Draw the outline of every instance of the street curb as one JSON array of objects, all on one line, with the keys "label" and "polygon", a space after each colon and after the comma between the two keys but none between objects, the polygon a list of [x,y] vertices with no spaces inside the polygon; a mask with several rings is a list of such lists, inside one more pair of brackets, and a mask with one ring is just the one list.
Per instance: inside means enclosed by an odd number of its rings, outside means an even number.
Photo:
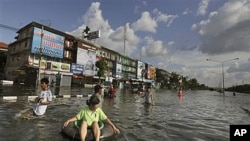
[{"label": "street curb", "polygon": [[[24,100],[25,99],[27,98],[28,101],[34,101],[37,96],[0,96],[0,102],[17,102],[17,98],[18,100],[19,98]],[[88,95],[53,95],[52,98],[77,98],[88,97]]]}]

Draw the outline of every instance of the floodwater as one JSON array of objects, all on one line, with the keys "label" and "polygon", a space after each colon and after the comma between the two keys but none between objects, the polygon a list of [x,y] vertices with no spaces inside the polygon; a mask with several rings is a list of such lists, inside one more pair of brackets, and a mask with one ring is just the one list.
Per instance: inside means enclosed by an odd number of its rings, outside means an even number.
[{"label": "floodwater", "polygon": [[[103,141],[213,141],[229,141],[229,125],[242,124],[250,124],[250,95],[237,93],[235,97],[232,92],[226,92],[225,96],[214,91],[183,91],[183,97],[178,97],[177,91],[159,91],[155,92],[155,106],[147,107],[143,105],[143,99],[137,95],[121,90],[117,90],[115,99],[105,99],[102,107],[104,111],[117,127],[120,129],[121,133],[105,139]],[[61,134],[61,126],[64,121],[77,113],[81,108],[85,106],[86,97],[76,98],[53,98],[53,104],[49,106],[45,116],[33,119],[24,119],[20,118],[20,113],[33,106],[33,102],[27,100],[26,96],[19,96],[16,102],[0,101],[0,141],[72,141]],[[78,88],[61,90],[61,94],[74,94],[78,94],[84,92]],[[33,90],[20,91],[19,95],[29,95]],[[5,90],[1,95],[8,95],[9,90]]]}]

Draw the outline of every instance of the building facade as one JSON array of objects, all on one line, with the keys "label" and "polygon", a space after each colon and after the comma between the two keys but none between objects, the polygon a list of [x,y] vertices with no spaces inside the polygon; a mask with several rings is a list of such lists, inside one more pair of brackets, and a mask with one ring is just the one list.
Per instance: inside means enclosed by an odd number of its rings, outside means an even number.
[{"label": "building facade", "polygon": [[[50,82],[54,82],[58,86],[66,86],[77,85],[94,84],[98,77],[96,76],[97,70],[95,66],[95,62],[103,58],[107,61],[108,67],[103,78],[103,81],[116,81],[116,83],[121,83],[128,80],[135,79],[139,81],[144,81],[149,79],[153,80],[153,71],[148,72],[150,67],[152,71],[152,66],[148,67],[146,63],[142,63],[138,61],[102,46],[100,46],[89,41],[78,37],[73,36],[36,22],[32,22],[17,31],[18,36],[14,38],[17,40],[10,44],[7,56],[5,74],[8,80],[12,80],[18,83],[23,83],[29,85],[37,85],[39,80],[44,77],[49,78]],[[142,77],[142,70],[145,71]]]},{"label": "building facade", "polygon": [[0,80],[6,79],[5,78],[4,70],[5,71],[4,69],[6,65],[7,56],[8,46],[6,43],[2,42],[0,42]]}]

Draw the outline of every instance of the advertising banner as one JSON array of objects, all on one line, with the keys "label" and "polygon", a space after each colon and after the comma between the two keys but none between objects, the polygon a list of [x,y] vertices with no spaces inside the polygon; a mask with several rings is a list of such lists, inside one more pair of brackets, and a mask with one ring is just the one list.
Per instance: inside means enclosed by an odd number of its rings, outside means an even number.
[{"label": "advertising banner", "polygon": [[[33,37],[32,41],[31,52],[37,54],[41,54],[45,56],[48,56],[58,58],[63,58],[64,44],[64,37],[50,32],[45,30],[42,31],[40,28],[34,27]],[[42,39],[41,36],[42,32],[43,34]],[[41,44],[41,40],[42,42],[42,47]]]},{"label": "advertising banner", "polygon": [[46,70],[61,71],[66,72],[70,72],[70,64],[63,63],[59,62],[47,61],[46,64]]},{"label": "advertising banner", "polygon": [[113,62],[115,63],[114,67],[115,65],[115,73],[114,71],[115,78],[121,78],[122,74],[122,64],[121,64],[118,62]]},{"label": "advertising banner", "polygon": [[41,69],[45,69],[46,67],[46,60],[40,60],[40,67]]},{"label": "advertising banner", "polygon": [[145,63],[141,62],[142,61],[138,61],[137,64],[137,79],[142,79],[142,72],[144,69],[144,72],[146,68],[145,67]]},{"label": "advertising banner", "polygon": [[84,70],[84,66],[79,64],[72,63],[71,68],[71,72],[74,74],[83,74]]},{"label": "advertising banner", "polygon": [[77,53],[77,64],[83,65],[84,67],[83,75],[85,75],[94,76],[95,74],[95,69],[96,55],[94,51],[92,51],[84,49],[78,48]]},{"label": "advertising banner", "polygon": [[153,66],[150,66],[148,69],[148,79],[155,80],[156,70],[157,69]]}]

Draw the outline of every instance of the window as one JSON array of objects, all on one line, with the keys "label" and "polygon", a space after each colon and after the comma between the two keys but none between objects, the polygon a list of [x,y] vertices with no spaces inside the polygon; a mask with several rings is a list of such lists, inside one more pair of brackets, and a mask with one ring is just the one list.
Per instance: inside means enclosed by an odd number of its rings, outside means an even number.
[{"label": "window", "polygon": [[66,41],[65,44],[66,47],[69,47],[70,43],[69,41]]}]

